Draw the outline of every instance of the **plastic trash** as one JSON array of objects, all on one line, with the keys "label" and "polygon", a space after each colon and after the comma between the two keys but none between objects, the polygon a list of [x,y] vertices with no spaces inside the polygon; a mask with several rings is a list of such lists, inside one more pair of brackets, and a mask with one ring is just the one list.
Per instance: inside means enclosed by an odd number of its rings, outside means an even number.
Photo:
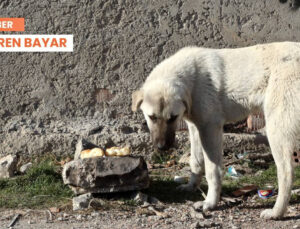
[{"label": "plastic trash", "polygon": [[271,197],[272,195],[273,197],[274,191],[274,187],[272,185],[268,185],[264,187],[259,189],[258,192],[259,197],[263,199],[266,199]]},{"label": "plastic trash", "polygon": [[229,168],[228,166],[227,176],[228,176],[234,179],[237,179],[243,175],[239,173],[235,170],[234,166],[230,166]]}]

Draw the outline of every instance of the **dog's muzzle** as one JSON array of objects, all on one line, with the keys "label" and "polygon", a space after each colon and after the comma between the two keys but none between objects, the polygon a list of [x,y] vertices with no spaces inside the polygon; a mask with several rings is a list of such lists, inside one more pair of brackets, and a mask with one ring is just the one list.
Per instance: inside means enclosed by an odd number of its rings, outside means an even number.
[{"label": "dog's muzzle", "polygon": [[163,139],[155,138],[157,139],[153,138],[151,139],[153,139],[153,143],[155,147],[156,147],[160,150],[167,150],[171,147],[172,147],[175,141],[175,133],[173,133],[166,136],[168,137]]}]

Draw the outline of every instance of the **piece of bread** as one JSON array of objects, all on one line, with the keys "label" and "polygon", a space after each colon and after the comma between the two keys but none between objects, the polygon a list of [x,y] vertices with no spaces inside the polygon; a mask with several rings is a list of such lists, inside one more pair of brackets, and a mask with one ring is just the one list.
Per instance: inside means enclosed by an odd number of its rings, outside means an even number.
[{"label": "piece of bread", "polygon": [[130,155],[131,151],[129,147],[125,146],[127,147],[113,147],[106,149],[105,155],[108,156],[126,156]]},{"label": "piece of bread", "polygon": [[92,148],[94,149],[90,149],[81,151],[80,156],[81,159],[95,157],[101,157],[105,155],[103,150],[99,148]]}]

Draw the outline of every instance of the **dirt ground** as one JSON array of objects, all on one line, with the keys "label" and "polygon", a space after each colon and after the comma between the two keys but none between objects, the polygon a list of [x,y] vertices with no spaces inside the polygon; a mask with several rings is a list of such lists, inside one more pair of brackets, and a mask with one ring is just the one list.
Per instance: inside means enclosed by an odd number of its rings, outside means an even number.
[{"label": "dirt ground", "polygon": [[[109,208],[104,204],[98,208],[88,209],[84,211],[72,211],[72,204],[70,199],[68,206],[60,208],[57,213],[49,208],[36,210],[28,209],[0,209],[0,228],[7,228],[17,214],[20,216],[12,228],[31,228],[35,229],[46,228],[70,229],[93,228],[108,228],[121,229],[128,228],[132,229],[137,228],[251,228],[300,228],[300,204],[299,200],[293,200],[289,207],[286,215],[284,219],[267,221],[259,218],[260,212],[265,209],[272,207],[276,198],[276,194],[268,200],[261,200],[255,191],[246,195],[239,197],[232,197],[232,188],[223,185],[222,197],[217,210],[205,214],[195,211],[192,207],[195,201],[203,199],[201,190],[196,193],[182,193],[176,189],[177,184],[172,181],[175,175],[182,175],[187,177],[190,173],[189,166],[176,163],[170,167],[166,166],[172,156],[168,158],[159,158],[160,163],[153,161],[158,159],[152,156],[152,162],[149,156],[144,155],[148,162],[149,173],[151,178],[150,188],[142,191],[150,197],[154,197],[160,200],[157,203],[145,204],[132,203],[123,199],[122,195],[114,199],[105,199],[106,203],[109,203]],[[244,176],[258,174],[270,165],[274,164],[273,160],[268,150],[265,146],[260,148],[261,153],[250,153],[244,158],[238,159],[239,152],[242,151],[241,145],[248,146],[247,153],[256,147],[256,143],[247,135],[236,134],[226,135],[225,141],[229,148],[234,149],[233,151],[228,151],[224,156],[224,166],[225,172],[229,165],[233,165],[239,173],[244,174]],[[182,142],[186,142],[186,132],[178,136]],[[229,180],[229,185],[232,179],[228,178],[224,178],[223,184]],[[249,165],[249,157],[253,166]],[[272,179],[276,179],[275,173]],[[206,184],[202,185],[205,189]],[[249,140],[248,144],[245,139]]]},{"label": "dirt ground", "polygon": [[[122,200],[123,196],[111,199],[98,198],[110,203],[108,207],[104,204],[97,208],[89,209],[82,211],[72,212],[71,199],[68,206],[60,208],[58,212],[50,208],[37,210],[23,209],[16,209],[12,210],[4,209],[0,209],[0,228],[7,228],[14,217],[18,214],[20,215],[13,228],[26,228],[30,229],[51,228],[65,229],[100,228],[128,229],[141,228],[225,228],[288,228],[300,228],[300,202],[293,200],[289,206],[286,216],[281,220],[273,220],[269,221],[260,219],[260,212],[265,209],[272,207],[276,198],[276,194],[267,200],[261,200],[255,191],[249,194],[238,197],[234,197],[230,195],[231,191],[225,190],[223,185],[222,199],[219,204],[217,210],[203,214],[194,210],[192,207],[195,201],[203,199],[199,190],[196,194],[176,191],[176,184],[160,178],[165,176],[172,177],[179,174],[188,174],[187,167],[183,167],[179,173],[180,166],[174,166],[170,168],[161,168],[159,172],[154,169],[150,170],[150,176],[152,180],[149,190],[142,190],[150,197],[159,197],[159,202],[148,204],[131,204]],[[231,163],[234,159],[226,157],[225,163]],[[158,182],[154,180],[155,176],[160,176]],[[240,168],[236,164],[235,168]]]},{"label": "dirt ground", "polygon": [[[142,190],[149,196],[156,197],[160,202],[151,205],[135,204],[123,202],[119,199],[111,201],[106,199],[107,202],[114,202],[115,206],[103,207],[76,212],[72,211],[72,204],[70,199],[68,207],[61,208],[59,212],[54,211],[50,212],[50,208],[37,210],[27,209],[0,209],[0,228],[7,228],[17,214],[21,215],[12,228],[32,228],[36,229],[45,228],[73,229],[78,228],[117,228],[115,229],[134,228],[300,228],[300,202],[295,201],[289,205],[288,211],[284,219],[268,221],[259,218],[260,212],[265,209],[272,207],[276,198],[276,193],[271,199],[266,201],[259,198],[256,192],[236,198],[231,195],[232,190],[223,186],[222,198],[217,210],[208,213],[204,215],[200,212],[196,212],[192,207],[194,202],[203,199],[200,190],[196,193],[181,193],[175,189],[177,185],[172,180],[175,175],[182,175],[187,176],[189,173],[189,166],[185,166],[177,162],[169,167],[166,166],[172,157],[187,151],[188,140],[186,132],[181,132],[177,136],[182,145],[167,158],[160,157],[155,159],[144,153],[143,156],[147,159],[151,182],[149,190]],[[256,140],[255,135],[241,134],[225,134],[225,148],[231,149],[224,151],[224,165],[225,169],[232,165],[244,176],[264,171],[264,167],[268,168],[269,164],[274,164],[273,160],[270,154],[266,155],[269,151],[266,145],[256,145],[262,143]],[[251,160],[242,159],[238,159],[241,152],[251,152],[246,157]],[[254,149],[262,151],[260,154],[255,153],[251,153]],[[158,162],[156,160],[166,160]],[[147,136],[146,130],[144,135]],[[276,175],[272,177],[276,179]],[[226,195],[227,199],[223,199]]]},{"label": "dirt ground", "polygon": [[136,207],[130,210],[124,211],[117,210],[85,212],[77,213],[62,213],[52,214],[52,220],[49,220],[49,213],[45,210],[4,210],[0,211],[1,215],[0,220],[0,228],[7,228],[13,217],[18,213],[22,215],[13,228],[37,228],[35,229],[46,228],[76,229],[89,228],[119,228],[121,229],[128,228],[132,229],[137,228],[261,228],[300,228],[300,204],[293,204],[289,206],[289,211],[283,220],[275,221],[267,221],[259,218],[260,212],[267,207],[256,203],[252,203],[250,198],[235,206],[227,206],[224,202],[220,204],[219,209],[215,211],[211,212],[204,216],[204,219],[199,219],[191,213],[191,208],[192,202],[188,201],[183,204],[164,204],[157,209],[167,215],[163,216],[156,215],[149,211],[140,207]]}]

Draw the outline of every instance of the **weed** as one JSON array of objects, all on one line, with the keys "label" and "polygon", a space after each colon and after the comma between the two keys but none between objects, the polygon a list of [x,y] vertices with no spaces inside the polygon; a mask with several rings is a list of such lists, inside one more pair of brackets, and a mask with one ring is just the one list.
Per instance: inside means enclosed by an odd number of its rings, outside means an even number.
[{"label": "weed", "polygon": [[14,178],[6,179],[0,179],[0,208],[20,208],[24,207],[31,208],[42,208],[48,206],[57,206],[66,203],[73,196],[71,189],[65,185],[63,183],[60,170],[58,166],[54,165],[52,161],[45,159],[44,160],[36,163],[33,166],[26,174],[22,176],[18,176]]},{"label": "weed", "polygon": [[[187,200],[196,201],[203,200],[202,196],[200,191],[194,192],[182,192],[175,189],[180,185],[173,181],[173,177],[165,171],[156,171],[150,174],[155,176],[152,177],[151,184],[149,188],[146,192],[148,195],[156,197],[163,202],[170,203],[181,203]],[[232,192],[246,185],[251,184],[257,185],[258,187],[262,187],[268,184],[273,185],[276,190],[278,188],[277,181],[277,174],[275,165],[273,163],[268,169],[263,171],[261,175],[257,176],[253,174],[247,174],[243,176],[236,180],[229,177],[225,177],[222,184],[222,194],[232,196]],[[294,188],[299,187],[300,185],[300,167],[295,168],[295,177]],[[207,188],[207,183],[205,179],[202,180],[200,187],[206,194]],[[300,199],[293,195],[292,200]],[[275,202],[272,198],[266,201]]]},{"label": "weed", "polygon": [[151,158],[152,163],[157,164],[155,163],[161,164],[165,164],[167,161],[172,160],[178,161],[179,160],[179,156],[177,151],[173,151],[171,148],[169,151],[162,151],[158,150],[154,152]]}]

